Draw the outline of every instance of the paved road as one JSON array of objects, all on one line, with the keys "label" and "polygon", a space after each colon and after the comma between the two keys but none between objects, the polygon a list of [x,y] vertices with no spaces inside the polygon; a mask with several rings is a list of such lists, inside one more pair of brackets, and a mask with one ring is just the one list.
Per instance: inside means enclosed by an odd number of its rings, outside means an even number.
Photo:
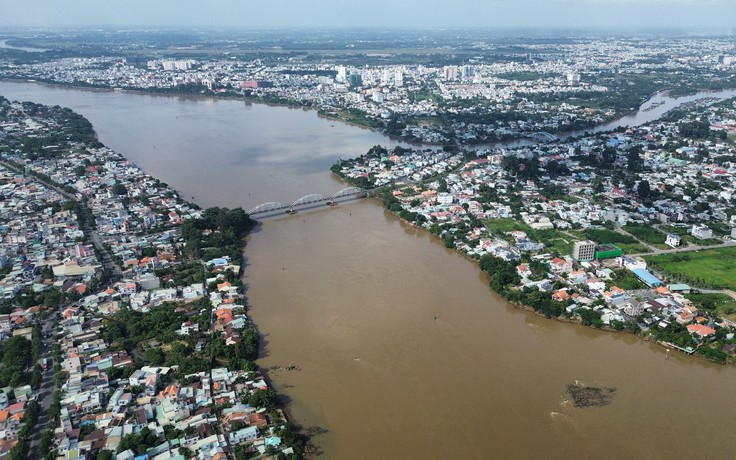
[{"label": "paved road", "polygon": [[721,244],[706,246],[691,245],[686,247],[661,250],[658,249],[653,252],[633,254],[629,254],[632,256],[641,256],[674,253],[695,251],[713,249],[728,247],[732,247],[736,246],[736,241],[728,241],[728,242]]},{"label": "paved road", "polygon": [[[39,412],[39,417],[30,441],[30,447],[27,459],[37,459],[42,457],[45,453],[39,452],[38,449],[42,432],[49,428],[53,428],[53,426],[49,426],[49,411],[52,401],[55,388],[53,362],[43,374],[43,380],[38,394]],[[47,334],[51,334],[51,338],[43,339],[42,357],[50,358],[53,347],[53,339],[54,329],[56,322],[56,313],[52,313],[45,322],[42,331],[44,338]]]}]

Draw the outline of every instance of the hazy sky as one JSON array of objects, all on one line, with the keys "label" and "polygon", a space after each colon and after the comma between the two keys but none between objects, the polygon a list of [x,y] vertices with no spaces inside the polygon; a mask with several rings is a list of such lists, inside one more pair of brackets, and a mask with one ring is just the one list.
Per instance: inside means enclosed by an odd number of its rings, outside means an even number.
[{"label": "hazy sky", "polygon": [[374,0],[366,1],[344,0],[66,0],[0,0],[0,26],[219,26],[252,28],[267,27],[443,27],[497,27],[501,26],[590,27],[630,27],[715,28],[733,31],[736,24],[736,0]]}]

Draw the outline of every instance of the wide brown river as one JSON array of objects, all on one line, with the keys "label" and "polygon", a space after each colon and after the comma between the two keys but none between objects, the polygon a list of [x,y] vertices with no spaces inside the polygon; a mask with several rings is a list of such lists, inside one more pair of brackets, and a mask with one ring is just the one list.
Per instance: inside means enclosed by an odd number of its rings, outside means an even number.
[{"label": "wide brown river", "polygon": [[[315,439],[327,459],[525,458],[733,458],[736,453],[736,370],[682,355],[622,334],[608,333],[541,318],[515,308],[491,292],[478,267],[423,232],[401,223],[376,202],[364,200],[263,222],[248,240],[245,276],[250,313],[263,335],[262,367],[297,365],[300,371],[269,371],[276,388],[289,399],[291,412],[298,423],[329,430]],[[71,107],[91,119],[102,141],[203,206],[253,206],[265,201],[288,201],[310,193],[331,193],[344,186],[327,171],[334,159],[356,156],[377,143],[390,143],[381,134],[320,119],[313,112],[219,100],[178,98],[52,88],[39,85],[0,82],[0,96]],[[576,382],[617,388],[611,406],[576,409],[569,403],[565,385]]]}]

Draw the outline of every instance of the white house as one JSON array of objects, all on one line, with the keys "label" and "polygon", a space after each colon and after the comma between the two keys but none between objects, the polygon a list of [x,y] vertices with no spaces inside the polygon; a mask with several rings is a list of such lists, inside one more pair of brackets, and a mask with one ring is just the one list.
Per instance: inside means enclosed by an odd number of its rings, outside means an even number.
[{"label": "white house", "polygon": [[674,248],[678,247],[681,243],[681,239],[679,235],[672,233],[667,234],[667,235],[665,243],[670,246]]},{"label": "white house", "polygon": [[712,231],[707,225],[701,224],[702,225],[694,224],[691,230],[691,234],[695,237],[701,239],[708,239],[713,237]]},{"label": "white house", "polygon": [[175,332],[180,335],[188,335],[193,331],[199,331],[199,324],[197,323],[193,323],[188,321],[183,323],[182,324],[180,329]]},{"label": "white house", "polygon": [[236,444],[240,443],[254,440],[258,438],[258,428],[254,426],[250,426],[237,431],[229,433],[229,440],[230,444]]}]

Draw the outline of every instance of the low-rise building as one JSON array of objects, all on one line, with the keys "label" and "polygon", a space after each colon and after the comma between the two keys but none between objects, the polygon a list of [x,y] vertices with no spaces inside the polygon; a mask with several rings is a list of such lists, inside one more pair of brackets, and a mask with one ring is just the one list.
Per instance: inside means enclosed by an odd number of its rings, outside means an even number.
[{"label": "low-rise building", "polygon": [[691,230],[691,234],[695,237],[699,239],[709,239],[713,237],[712,231],[707,225],[703,224],[695,224]]},{"label": "low-rise building", "polygon": [[666,244],[674,248],[679,247],[681,243],[681,239],[679,235],[674,233],[669,233],[666,238],[665,243]]}]

